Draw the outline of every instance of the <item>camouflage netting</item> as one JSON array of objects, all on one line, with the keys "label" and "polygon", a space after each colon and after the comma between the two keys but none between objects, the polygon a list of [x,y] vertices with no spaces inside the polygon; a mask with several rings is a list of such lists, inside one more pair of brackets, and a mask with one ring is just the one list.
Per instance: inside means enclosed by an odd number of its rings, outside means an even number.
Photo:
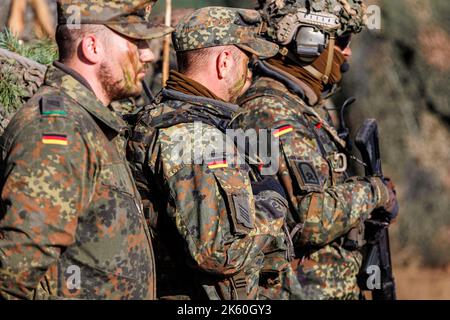
[{"label": "camouflage netting", "polygon": [[382,0],[370,2],[380,5],[382,9],[382,31],[364,32],[353,41],[353,50],[354,54],[351,72],[347,75],[342,96],[355,95],[359,100],[349,116],[354,129],[358,128],[365,117],[377,118],[380,122],[382,139],[382,154],[385,172],[394,178],[397,184],[401,202],[401,218],[394,230],[395,248],[405,254],[396,256],[397,262],[413,263],[421,262],[428,265],[441,266],[450,263],[450,146],[450,105],[449,101],[450,73],[450,25],[448,17],[450,13],[450,2],[443,0],[409,0],[395,1]]}]

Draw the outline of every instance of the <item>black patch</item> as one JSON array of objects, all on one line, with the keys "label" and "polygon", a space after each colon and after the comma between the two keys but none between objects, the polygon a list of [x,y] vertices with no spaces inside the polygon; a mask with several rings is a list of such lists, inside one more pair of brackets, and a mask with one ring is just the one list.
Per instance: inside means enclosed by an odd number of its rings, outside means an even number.
[{"label": "black patch", "polygon": [[50,113],[55,113],[59,112],[66,113],[66,110],[64,104],[63,98],[60,96],[43,96],[40,102],[41,112],[42,115],[46,115]]},{"label": "black patch", "polygon": [[250,214],[250,210],[248,204],[248,196],[242,195],[233,195],[232,198],[233,198],[233,202],[236,212],[236,218],[237,222],[250,229],[253,229],[253,220]]},{"label": "black patch", "polygon": [[297,162],[297,166],[301,175],[303,181],[305,185],[312,185],[321,186],[320,181],[312,164],[308,162]]}]

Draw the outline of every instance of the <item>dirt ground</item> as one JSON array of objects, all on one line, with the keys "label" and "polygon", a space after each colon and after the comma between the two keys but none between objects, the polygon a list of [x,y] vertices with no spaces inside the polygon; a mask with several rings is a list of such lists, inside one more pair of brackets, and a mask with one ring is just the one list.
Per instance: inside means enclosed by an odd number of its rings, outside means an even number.
[{"label": "dirt ground", "polygon": [[415,267],[394,267],[394,273],[397,284],[397,295],[399,300],[450,300],[450,267],[446,269],[431,269]]}]

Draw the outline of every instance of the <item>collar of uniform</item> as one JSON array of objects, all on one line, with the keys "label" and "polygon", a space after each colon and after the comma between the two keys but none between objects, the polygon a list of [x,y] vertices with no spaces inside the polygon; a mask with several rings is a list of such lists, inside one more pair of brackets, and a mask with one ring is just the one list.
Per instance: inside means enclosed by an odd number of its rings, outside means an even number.
[{"label": "collar of uniform", "polygon": [[94,117],[106,125],[113,130],[119,133],[126,129],[126,125],[124,121],[110,109],[102,104],[95,95],[90,85],[82,76],[72,69],[59,62],[54,62],[54,64],[48,68],[45,78],[45,84],[49,86],[54,87],[61,90],[76,102]]},{"label": "collar of uniform", "polygon": [[160,98],[162,100],[177,100],[194,104],[199,105],[203,107],[208,107],[208,105],[213,107],[219,110],[223,116],[231,119],[236,112],[240,111],[240,107],[237,105],[216,100],[204,97],[195,96],[182,93],[178,91],[169,89],[164,89],[161,91]]},{"label": "collar of uniform", "polygon": [[300,79],[295,77],[289,73],[275,66],[263,61],[262,63],[265,67],[275,71],[279,78],[278,80],[282,81],[286,85],[286,81],[294,85],[299,87],[304,92],[305,96],[305,101],[307,105],[311,106],[315,106],[319,102],[319,98],[309,86],[304,82]]}]

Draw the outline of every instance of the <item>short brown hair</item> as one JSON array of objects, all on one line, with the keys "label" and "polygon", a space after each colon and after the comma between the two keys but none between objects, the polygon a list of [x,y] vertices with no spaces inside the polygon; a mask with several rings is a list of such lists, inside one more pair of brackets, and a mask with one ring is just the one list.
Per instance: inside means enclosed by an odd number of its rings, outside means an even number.
[{"label": "short brown hair", "polygon": [[239,52],[238,48],[234,46],[216,46],[218,47],[203,48],[194,50],[177,52],[178,71],[182,73],[188,73],[192,71],[197,68],[202,68],[206,59],[210,57],[213,54],[224,49],[224,48],[228,48],[232,47],[232,54],[235,59],[240,59]]},{"label": "short brown hair", "polygon": [[106,35],[108,28],[102,25],[81,25],[76,28],[72,28],[67,25],[58,25],[56,32],[56,42],[58,46],[59,52],[59,60],[62,62],[66,62],[73,57],[77,50],[78,46],[84,37],[90,34],[96,34],[100,39],[104,40],[108,37]]}]

